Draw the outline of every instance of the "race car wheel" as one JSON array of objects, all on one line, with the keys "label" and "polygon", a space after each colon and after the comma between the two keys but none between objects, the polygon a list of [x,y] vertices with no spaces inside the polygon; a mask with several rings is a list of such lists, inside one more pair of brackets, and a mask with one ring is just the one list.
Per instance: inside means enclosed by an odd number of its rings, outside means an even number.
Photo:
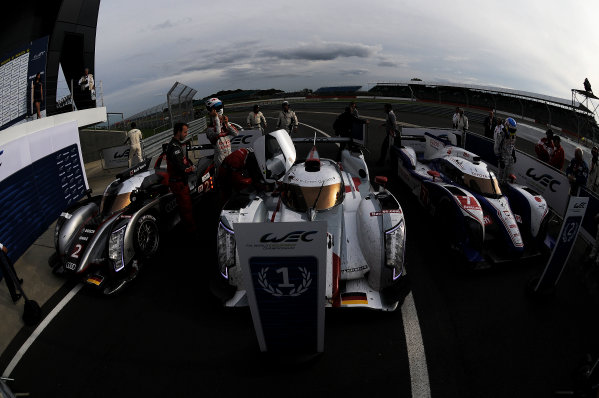
[{"label": "race car wheel", "polygon": [[446,201],[441,201],[437,206],[434,217],[438,229],[439,235],[439,242],[444,243],[449,247],[453,243],[452,232],[453,226],[451,214],[452,210],[448,202]]},{"label": "race car wheel", "polygon": [[160,240],[160,236],[158,224],[156,218],[150,214],[146,214],[138,220],[134,230],[134,243],[136,252],[143,258],[150,258],[158,251]]}]

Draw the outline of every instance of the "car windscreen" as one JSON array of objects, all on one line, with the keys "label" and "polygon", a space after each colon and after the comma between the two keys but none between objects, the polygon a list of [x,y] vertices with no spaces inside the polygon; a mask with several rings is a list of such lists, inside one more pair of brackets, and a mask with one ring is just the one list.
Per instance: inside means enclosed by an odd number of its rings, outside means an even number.
[{"label": "car windscreen", "polygon": [[304,212],[313,207],[316,210],[323,210],[330,209],[343,201],[343,192],[344,188],[341,182],[329,185],[307,187],[294,184],[284,184],[281,195],[284,204],[289,208],[295,211]]},{"label": "car windscreen", "polygon": [[105,193],[102,199],[100,209],[100,213],[104,216],[106,216],[123,209],[130,204],[130,191],[125,193],[118,194],[114,193]]},{"label": "car windscreen", "polygon": [[489,197],[498,197],[502,195],[501,191],[496,178],[490,175],[489,177],[485,178],[480,177],[467,174],[463,174],[463,181],[464,185],[470,189],[473,193],[477,193]]}]

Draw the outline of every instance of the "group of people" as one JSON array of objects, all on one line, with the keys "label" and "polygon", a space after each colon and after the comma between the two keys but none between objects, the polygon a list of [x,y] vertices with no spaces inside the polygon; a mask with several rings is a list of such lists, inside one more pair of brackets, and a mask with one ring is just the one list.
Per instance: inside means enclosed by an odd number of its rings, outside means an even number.
[{"label": "group of people", "polygon": [[561,139],[557,134],[556,136],[550,128],[546,132],[546,136],[540,139],[535,146],[535,152],[538,158],[542,161],[561,171],[564,165],[565,160],[565,156],[563,148],[561,145]]},{"label": "group of people", "polygon": [[[290,105],[288,101],[283,101],[281,106],[282,108],[277,117],[276,129],[284,129],[291,134],[292,133],[296,133],[299,125],[298,119],[296,113],[290,109]],[[260,110],[260,106],[257,104],[253,106],[253,110],[246,116],[246,126],[251,129],[260,129],[263,135],[268,125],[265,117]]]}]

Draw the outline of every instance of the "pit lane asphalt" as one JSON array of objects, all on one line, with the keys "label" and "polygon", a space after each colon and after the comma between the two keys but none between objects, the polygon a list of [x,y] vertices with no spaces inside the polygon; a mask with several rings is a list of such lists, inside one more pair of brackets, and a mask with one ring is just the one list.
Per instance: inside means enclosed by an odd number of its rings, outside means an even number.
[{"label": "pit lane asphalt", "polygon": [[[253,393],[270,396],[303,396],[322,393],[338,395],[391,393],[397,396],[411,396],[411,382],[402,312],[384,313],[358,309],[326,309],[325,353],[306,362],[260,355],[248,309],[224,309],[208,289],[207,269],[215,262],[214,233],[210,231],[210,205],[206,202],[199,216],[204,234],[202,243],[179,241],[176,232],[165,237],[160,254],[121,295],[113,298],[99,297],[83,288],[37,338],[12,373],[15,392],[29,391],[32,397],[208,396],[229,396]],[[392,177],[389,187],[400,201],[407,219],[407,262],[427,360],[431,397],[531,397],[550,396],[553,390],[572,386],[571,374],[586,352],[598,352],[597,301],[586,292],[574,260],[565,273],[553,299],[537,301],[525,297],[524,288],[530,278],[539,274],[543,265],[530,263],[467,274],[448,262],[447,254],[439,250],[430,220],[400,184]],[[293,105],[301,122],[329,132],[335,115],[341,112],[343,105]],[[379,121],[371,119],[368,161],[375,163],[383,134]],[[448,120],[429,116],[398,113],[399,122],[446,127]],[[382,104],[359,104],[362,116],[383,119]],[[44,308],[45,312],[73,287],[68,282]],[[6,351],[15,352],[28,334],[24,329]],[[243,124],[246,112],[228,113],[232,121]],[[300,125],[300,136],[312,136],[313,130]],[[298,148],[298,160],[308,152],[308,144]],[[276,116],[275,108],[265,108],[265,116]],[[322,149],[321,156],[333,156],[335,150]],[[371,176],[384,173],[372,167]]]}]

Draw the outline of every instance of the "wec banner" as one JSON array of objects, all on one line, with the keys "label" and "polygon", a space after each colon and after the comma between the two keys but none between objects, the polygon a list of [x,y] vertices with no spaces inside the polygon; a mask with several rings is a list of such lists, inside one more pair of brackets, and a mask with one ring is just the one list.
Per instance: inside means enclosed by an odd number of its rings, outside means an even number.
[{"label": "wec banner", "polygon": [[130,149],[130,145],[122,145],[120,146],[112,147],[103,149],[101,153],[105,169],[124,167],[127,167],[129,163],[128,162]]},{"label": "wec banner", "polygon": [[305,353],[324,352],[324,339],[326,248],[327,235],[326,230],[326,222],[291,222],[289,223],[238,223],[234,225],[237,239],[237,247],[248,300],[256,333],[261,351],[272,351],[288,353]]},{"label": "wec banner", "polygon": [[[0,129],[6,128],[26,118],[28,114],[33,114],[32,83],[37,73],[41,74],[44,96],[46,92],[45,75],[47,52],[49,37],[47,36],[36,40],[8,54],[4,54],[0,60]],[[43,97],[40,110],[45,111],[46,101]]]},{"label": "wec banner", "polygon": [[68,123],[7,140],[0,133],[0,206],[2,213],[0,220],[0,242],[9,248],[8,256],[14,263],[27,249],[49,226],[65,208],[79,200],[86,193],[88,186],[80,146],[77,122],[73,121]]}]

